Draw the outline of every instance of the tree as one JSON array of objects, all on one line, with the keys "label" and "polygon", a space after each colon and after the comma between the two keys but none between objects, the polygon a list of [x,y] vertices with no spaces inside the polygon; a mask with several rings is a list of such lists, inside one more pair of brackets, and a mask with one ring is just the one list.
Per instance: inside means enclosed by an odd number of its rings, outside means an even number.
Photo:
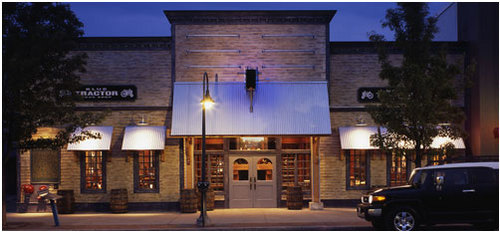
[{"label": "tree", "polygon": [[[60,90],[73,92],[80,87],[78,73],[85,72],[86,53],[70,54],[77,46],[76,39],[83,35],[82,24],[66,4],[52,3],[3,3],[3,130],[3,136],[7,143],[3,145],[12,148],[28,149],[35,148],[58,148],[66,144],[70,141],[77,141],[84,138],[70,138],[69,135],[78,127],[96,123],[103,117],[99,114],[76,112],[75,106],[76,96],[60,96]],[[62,128],[55,139],[33,139],[32,135],[42,126],[57,126]],[[91,133],[87,136],[92,137]]]},{"label": "tree", "polygon": [[368,106],[368,110],[375,123],[387,128],[387,132],[381,132],[371,138],[371,144],[387,151],[406,151],[411,148],[415,154],[413,161],[416,167],[420,167],[423,156],[436,136],[448,136],[452,138],[463,137],[465,134],[461,127],[464,121],[464,114],[462,109],[452,103],[458,96],[457,90],[466,82],[459,82],[457,78],[462,73],[458,65],[448,63],[445,48],[436,50],[432,41],[437,30],[435,17],[428,17],[428,6],[424,3],[398,3],[398,8],[388,10],[382,27],[388,27],[394,32],[395,38],[394,47],[402,52],[403,59],[401,65],[393,65],[388,57],[384,36],[377,34],[372,34],[369,39],[375,43],[378,53],[379,62],[382,69],[378,77],[388,82],[388,91],[379,91],[380,104]]},{"label": "tree", "polygon": [[[60,96],[58,91],[65,90],[74,92],[79,86],[79,73],[85,72],[86,54],[73,54],[69,53],[77,47],[76,39],[83,35],[82,24],[66,4],[52,3],[2,3],[3,9],[3,69],[2,74],[3,108],[3,160],[5,164],[10,154],[23,150],[34,148],[59,148],[68,143],[81,140],[87,137],[96,138],[100,137],[85,131],[82,136],[71,138],[71,134],[78,127],[82,127],[99,122],[104,114],[80,113],[75,110],[75,101],[79,100],[74,96]],[[31,136],[37,132],[37,128],[45,126],[53,126],[61,129],[55,138],[45,139],[35,139]]]}]

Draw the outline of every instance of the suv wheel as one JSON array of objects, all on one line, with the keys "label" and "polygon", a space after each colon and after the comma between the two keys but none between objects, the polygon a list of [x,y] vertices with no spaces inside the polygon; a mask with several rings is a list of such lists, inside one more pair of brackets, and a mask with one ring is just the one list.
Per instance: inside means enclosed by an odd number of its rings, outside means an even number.
[{"label": "suv wheel", "polygon": [[419,224],[419,220],[416,211],[409,207],[408,207],[402,206],[404,207],[397,207],[395,208],[391,211],[389,213],[386,217],[386,219],[385,223],[388,228],[388,229],[400,231],[407,231],[416,230]]}]

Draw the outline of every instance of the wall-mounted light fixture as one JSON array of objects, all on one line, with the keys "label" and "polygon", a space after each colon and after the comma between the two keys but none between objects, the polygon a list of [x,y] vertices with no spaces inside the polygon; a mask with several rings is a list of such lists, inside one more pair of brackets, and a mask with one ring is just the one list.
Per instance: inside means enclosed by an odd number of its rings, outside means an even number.
[{"label": "wall-mounted light fixture", "polygon": [[141,115],[141,119],[137,124],[137,125],[142,126],[148,125],[146,118],[144,115]]},{"label": "wall-mounted light fixture", "polygon": [[363,126],[367,126],[367,125],[363,117],[362,116],[358,116],[356,119],[356,126],[362,127]]}]

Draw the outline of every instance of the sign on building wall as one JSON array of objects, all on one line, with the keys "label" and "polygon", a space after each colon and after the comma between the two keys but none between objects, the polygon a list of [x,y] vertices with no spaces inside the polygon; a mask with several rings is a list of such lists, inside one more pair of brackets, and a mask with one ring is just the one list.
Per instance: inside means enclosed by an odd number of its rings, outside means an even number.
[{"label": "sign on building wall", "polygon": [[[137,97],[137,90],[136,86],[132,85],[85,85],[79,90],[75,91],[75,95],[79,96],[85,101],[134,101]],[[61,90],[59,94],[61,96],[71,95],[73,94],[66,90]]]},{"label": "sign on building wall", "polygon": [[363,103],[373,103],[380,102],[380,101],[377,94],[379,90],[387,90],[387,88],[373,87],[369,88],[359,88],[358,91],[357,95],[358,97],[358,102]]}]

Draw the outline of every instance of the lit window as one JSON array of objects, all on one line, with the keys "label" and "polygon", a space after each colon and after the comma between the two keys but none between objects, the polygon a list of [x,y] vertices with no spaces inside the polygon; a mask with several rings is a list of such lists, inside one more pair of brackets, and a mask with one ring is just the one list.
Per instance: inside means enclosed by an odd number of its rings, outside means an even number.
[{"label": "lit window", "polygon": [[388,185],[390,186],[394,186],[403,185],[407,184],[407,180],[409,172],[409,165],[407,161],[406,156],[405,154],[400,155],[394,154],[396,153],[391,153],[391,155],[388,155],[387,159],[388,163],[387,169],[389,170],[387,171],[388,177]]},{"label": "lit window", "polygon": [[106,191],[105,180],[106,182],[105,175],[105,162],[104,157],[102,151],[85,151],[82,157],[82,181],[81,190],[83,193],[104,192]]},{"label": "lit window", "polygon": [[159,185],[158,178],[159,168],[158,153],[155,151],[145,150],[147,151],[139,151],[135,153],[134,160],[134,174],[135,178],[134,187],[135,192],[159,192]]},{"label": "lit window", "polygon": [[369,189],[369,156],[370,152],[366,150],[346,150],[347,172],[347,189]]},{"label": "lit window", "polygon": [[[302,187],[302,191],[305,199],[311,199],[311,187],[310,183],[311,179],[311,153],[299,153],[297,154],[282,154],[281,158],[282,160],[282,172],[281,170],[282,178],[282,188],[281,186],[282,194],[282,199],[286,199],[285,198],[286,191],[289,186],[294,186],[295,180],[295,173],[297,174],[297,181],[298,185]],[[295,167],[295,156],[297,157],[297,162]],[[296,166],[297,168],[297,172],[294,171]]]},{"label": "lit window", "polygon": [[[210,186],[214,191],[220,193],[218,194],[223,194],[224,188],[224,158],[223,154],[208,154],[206,163],[207,175],[207,180],[210,181]],[[201,179],[201,154],[196,153],[194,156],[196,169],[195,178],[197,184]]]},{"label": "lit window", "polygon": [[310,137],[283,137],[282,140],[282,149],[310,149]]},{"label": "lit window", "polygon": [[240,150],[260,150],[265,149],[265,142],[264,137],[240,137]]},{"label": "lit window", "polygon": [[245,180],[249,180],[248,174],[249,172],[249,166],[248,161],[242,158],[235,160],[233,164],[233,180],[238,181]]}]

